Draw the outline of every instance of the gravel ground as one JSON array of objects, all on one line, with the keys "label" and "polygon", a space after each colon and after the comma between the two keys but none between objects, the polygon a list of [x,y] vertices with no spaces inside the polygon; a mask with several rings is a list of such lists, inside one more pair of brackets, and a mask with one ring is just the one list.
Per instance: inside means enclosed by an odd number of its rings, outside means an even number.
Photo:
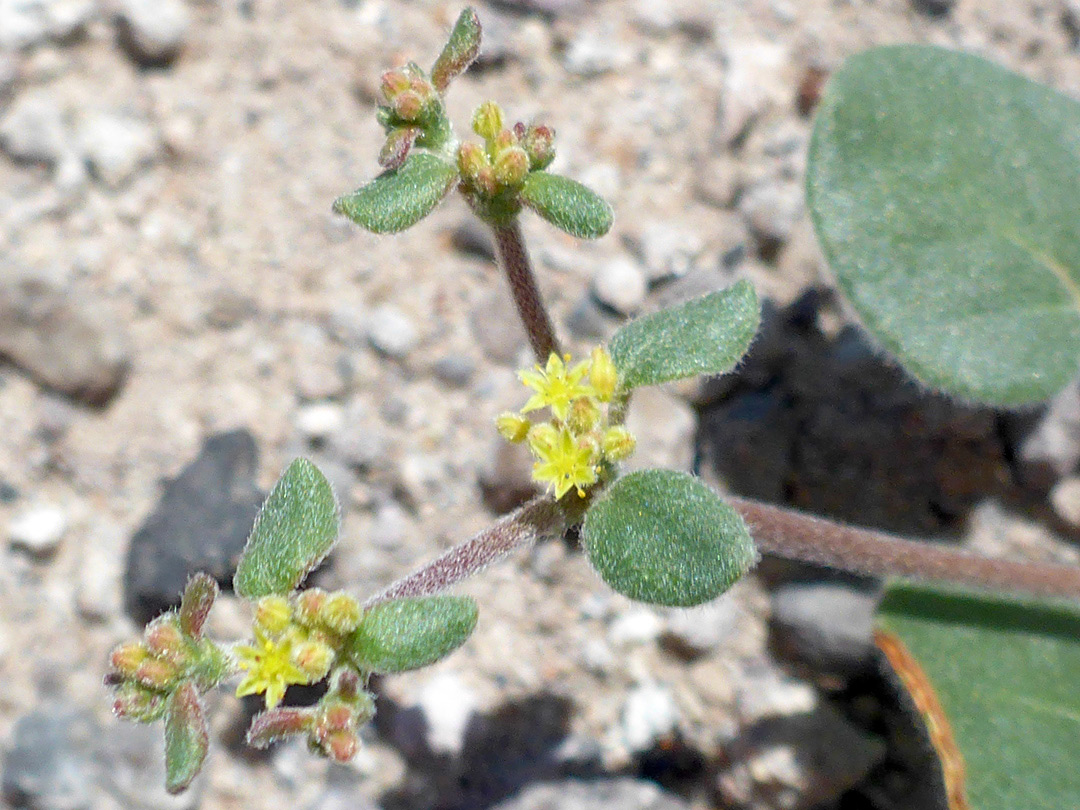
[{"label": "gravel ground", "polygon": [[[0,0],[0,355],[0,527],[0,738],[5,803],[16,809],[253,807],[512,808],[919,808],[886,701],[866,712],[870,653],[851,631],[873,606],[865,583],[829,582],[793,593],[817,573],[767,566],[711,607],[671,614],[636,606],[601,587],[571,543],[546,545],[465,585],[481,606],[480,626],[467,646],[437,667],[383,682],[381,715],[354,767],[332,768],[291,744],[255,757],[234,744],[245,709],[228,694],[214,700],[214,754],[192,793],[170,800],[160,788],[159,733],[114,722],[101,680],[108,649],[137,630],[128,611],[142,593],[129,546],[144,528],[146,575],[169,594],[169,553],[227,561],[238,533],[200,524],[174,543],[151,515],[191,515],[215,497],[237,523],[292,457],[307,453],[323,466],[344,503],[344,538],[321,582],[368,593],[481,527],[528,488],[527,465],[493,440],[492,417],[522,399],[512,372],[529,357],[483,234],[455,198],[405,235],[377,238],[330,214],[330,201],[374,175],[381,133],[372,116],[381,72],[410,58],[431,61],[461,6],[442,2],[230,0]],[[556,170],[590,184],[614,204],[617,224],[605,239],[581,245],[527,215],[523,226],[560,330],[581,351],[628,316],[749,277],[780,324],[735,382],[648,392],[631,417],[648,463],[699,470],[716,483],[896,529],[958,535],[988,552],[1071,560],[1080,517],[1080,398],[1070,389],[1047,411],[1017,417],[947,408],[907,383],[863,342],[858,357],[878,369],[861,388],[828,385],[853,339],[841,307],[813,289],[828,283],[802,204],[802,177],[814,98],[822,79],[848,55],[879,43],[930,42],[978,52],[1080,98],[1080,8],[1074,0],[743,0],[739,2],[506,0],[478,5],[487,36],[481,64],[452,86],[448,107],[463,126],[479,101],[499,99],[514,120],[540,120],[558,130]],[[867,468],[902,477],[915,513],[882,499],[837,498]],[[897,412],[931,415],[927,450],[882,440]],[[842,420],[866,416],[837,404],[839,396],[869,401],[876,429],[852,440]],[[163,502],[163,492],[198,457],[201,495]],[[212,622],[226,638],[242,632],[245,608],[226,597]],[[908,482],[928,454],[946,454],[926,493]],[[866,453],[913,455],[906,469],[849,461]],[[772,378],[787,380],[786,417],[774,421]],[[791,675],[791,642],[815,665]],[[576,779],[571,788],[522,791],[527,784]],[[791,430],[815,427],[797,454]],[[756,446],[775,454],[746,472]],[[786,642],[770,643],[773,607]],[[716,439],[735,424],[735,451]],[[848,470],[837,491],[830,470]]]}]

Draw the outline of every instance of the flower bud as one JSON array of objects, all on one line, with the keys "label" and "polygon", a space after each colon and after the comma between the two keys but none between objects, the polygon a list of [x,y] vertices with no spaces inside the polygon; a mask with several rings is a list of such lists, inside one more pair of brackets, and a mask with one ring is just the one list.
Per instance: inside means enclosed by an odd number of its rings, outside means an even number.
[{"label": "flower bud", "polygon": [[149,723],[159,719],[164,713],[166,709],[166,697],[163,693],[153,691],[133,682],[126,682],[117,689],[113,707],[114,714],[118,717],[136,722]]},{"label": "flower bud", "polygon": [[410,80],[403,70],[399,69],[395,69],[385,72],[381,79],[381,90],[386,101],[392,103],[396,97],[410,88]]},{"label": "flower bud", "polygon": [[115,672],[126,678],[133,678],[139,666],[150,657],[150,652],[142,642],[128,642],[115,647],[110,656],[110,664]]},{"label": "flower bud", "polygon": [[611,400],[617,387],[617,371],[611,357],[605,349],[598,347],[592,351],[589,376],[590,382],[601,402],[607,402]]},{"label": "flower bud", "polygon": [[593,397],[582,397],[572,401],[567,419],[567,425],[574,434],[580,435],[592,431],[601,417],[600,409]]},{"label": "flower bud", "polygon": [[287,599],[279,595],[272,595],[261,598],[256,605],[254,621],[256,627],[273,636],[283,633],[288,627],[292,619],[292,609]]},{"label": "flower bud", "polygon": [[148,658],[138,666],[133,676],[134,680],[146,687],[155,690],[167,690],[174,685],[180,674],[178,668],[170,662],[161,658]]},{"label": "flower bud", "polygon": [[324,750],[329,757],[339,763],[345,763],[351,760],[359,749],[360,745],[360,738],[353,730],[335,732],[331,734],[324,745]]},{"label": "flower bud", "polygon": [[512,130],[504,129],[496,134],[492,145],[495,152],[498,153],[510,148],[518,146],[518,139]]},{"label": "flower bud", "polygon": [[166,614],[155,619],[147,626],[144,632],[145,643],[149,652],[181,667],[189,663],[191,659],[191,649],[181,630],[174,614]]},{"label": "flower bud", "polygon": [[555,444],[558,438],[558,432],[552,424],[548,422],[543,422],[535,425],[530,429],[527,437],[527,441],[530,449],[535,455],[542,455],[551,449]]},{"label": "flower bud", "polygon": [[458,166],[461,176],[471,183],[475,184],[478,176],[482,171],[490,166],[487,156],[483,148],[475,142],[465,142],[460,145],[458,152]]},{"label": "flower bud", "polygon": [[362,617],[362,610],[358,601],[350,595],[344,592],[338,591],[328,595],[327,599],[320,612],[319,616],[321,620],[329,630],[342,635],[354,632]]},{"label": "flower bud", "polygon": [[294,597],[295,611],[295,618],[297,622],[306,627],[311,628],[318,626],[320,622],[320,617],[329,595],[325,590],[318,588],[313,588],[302,591]]},{"label": "flower bud", "polygon": [[601,446],[604,456],[611,461],[619,461],[631,456],[636,446],[636,441],[632,434],[624,427],[620,426],[608,428],[602,439]]},{"label": "flower bud", "polygon": [[480,105],[474,112],[472,122],[472,128],[475,133],[487,141],[493,141],[503,128],[503,113],[499,105],[489,100]]},{"label": "flower bud", "polygon": [[531,170],[545,169],[555,158],[554,139],[554,130],[549,127],[541,125],[529,127],[522,138],[522,145],[529,157]]},{"label": "flower bud", "polygon": [[298,643],[294,648],[292,657],[295,664],[308,678],[310,683],[318,682],[326,676],[334,660],[334,652],[330,646],[318,640],[311,639]]},{"label": "flower bud", "polygon": [[402,120],[408,122],[413,122],[419,119],[423,111],[424,105],[420,96],[412,90],[408,90],[396,96],[393,101],[393,108],[396,115]]},{"label": "flower bud", "polygon": [[515,413],[507,412],[500,415],[496,420],[496,427],[500,434],[508,441],[512,443],[519,443],[525,440],[531,426],[531,422],[526,418]]},{"label": "flower bud", "polygon": [[524,150],[519,147],[513,146],[500,152],[495,160],[494,171],[495,179],[503,186],[516,186],[522,183],[529,170],[529,159]]}]

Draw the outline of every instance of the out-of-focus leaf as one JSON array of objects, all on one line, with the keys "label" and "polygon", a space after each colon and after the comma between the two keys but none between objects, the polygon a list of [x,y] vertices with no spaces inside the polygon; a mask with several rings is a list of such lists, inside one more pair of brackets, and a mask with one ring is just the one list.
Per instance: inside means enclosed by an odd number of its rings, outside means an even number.
[{"label": "out-of-focus leaf", "polygon": [[176,794],[184,791],[199,772],[205,759],[209,745],[208,729],[197,691],[192,683],[184,682],[169,697],[165,717],[165,740],[166,788],[169,793]]},{"label": "out-of-focus leaf", "polygon": [[824,251],[841,287],[869,329],[922,382],[966,399],[1007,406],[1045,400],[1075,377],[1080,361],[1080,189],[1080,103],[975,56],[927,46],[896,46],[870,50],[849,59],[828,84],[819,107],[809,155],[807,183],[809,205]]},{"label": "out-of-focus leaf", "polygon": [[877,640],[926,721],[928,733],[942,762],[951,810],[1056,810],[1080,806],[1080,688],[1080,606],[1029,598],[1009,597],[924,585],[891,583],[877,614]]}]

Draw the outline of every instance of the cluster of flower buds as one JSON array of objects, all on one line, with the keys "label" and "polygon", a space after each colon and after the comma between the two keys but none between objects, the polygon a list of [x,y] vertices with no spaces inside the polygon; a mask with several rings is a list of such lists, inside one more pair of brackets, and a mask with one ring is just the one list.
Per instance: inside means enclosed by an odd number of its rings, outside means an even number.
[{"label": "cluster of flower buds", "polygon": [[314,707],[301,708],[285,707],[268,709],[255,717],[247,733],[247,743],[258,748],[265,748],[274,742],[290,736],[305,735],[312,750],[338,762],[346,762],[354,756],[360,746],[359,729],[375,715],[374,697],[362,687],[360,677],[354,670],[342,668],[334,673],[330,689]]},{"label": "cluster of flower buds", "polygon": [[313,684],[325,678],[339,657],[339,651],[348,635],[356,630],[362,615],[362,609],[355,598],[343,592],[329,593],[319,588],[296,593],[292,598],[276,595],[264,597],[256,604],[253,632],[255,642],[233,648],[237,666],[247,672],[237,689],[237,696],[264,693],[267,707],[273,709],[281,700],[290,684]]},{"label": "cluster of flower buds", "polygon": [[204,692],[216,685],[229,673],[228,657],[215,643],[202,637],[202,626],[217,593],[217,584],[205,574],[199,574],[188,583],[179,612],[169,612],[154,619],[145,629],[141,640],[120,644],[110,655],[110,670],[106,677],[106,684],[115,688],[114,711],[118,716],[139,722],[153,722],[165,714],[169,696],[185,683],[192,682],[199,692]]},{"label": "cluster of flower buds", "polygon": [[472,130],[484,140],[484,144],[469,142],[461,144],[458,151],[458,167],[465,191],[491,199],[507,191],[517,191],[529,172],[546,168],[554,158],[554,133],[551,128],[540,125],[527,126],[520,122],[508,129],[504,127],[504,114],[498,104],[489,101],[482,104],[475,110],[472,121]]},{"label": "cluster of flower buds", "polygon": [[[510,442],[526,443],[535,460],[532,472],[533,479],[550,487],[557,499],[575,488],[583,498],[588,487],[597,482],[601,468],[627,458],[635,449],[635,439],[623,425],[611,423],[610,407],[618,388],[617,372],[609,354],[602,348],[596,348],[588,360],[569,366],[570,356],[560,357],[552,352],[545,366],[519,372],[519,379],[534,392],[519,413],[506,412],[496,419],[497,430]],[[549,410],[551,419],[534,424],[525,414],[545,408]]]},{"label": "cluster of flower buds", "polygon": [[387,133],[387,139],[379,154],[379,164],[388,169],[398,169],[404,162],[413,146],[418,140],[423,143],[437,133],[445,137],[449,126],[440,95],[432,82],[416,64],[410,63],[406,66],[388,71],[382,76],[381,91],[385,103],[377,108],[376,117]]}]

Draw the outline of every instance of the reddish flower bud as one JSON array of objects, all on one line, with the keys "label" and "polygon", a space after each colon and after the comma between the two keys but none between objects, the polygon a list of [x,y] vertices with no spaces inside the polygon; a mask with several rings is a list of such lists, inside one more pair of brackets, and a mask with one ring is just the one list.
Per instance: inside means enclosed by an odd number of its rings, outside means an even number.
[{"label": "reddish flower bud", "polygon": [[110,655],[110,663],[113,669],[120,675],[126,678],[133,677],[141,664],[149,658],[150,653],[144,644],[137,642],[127,642],[116,647]]},{"label": "reddish flower bud", "polygon": [[541,125],[529,127],[522,140],[522,145],[529,157],[531,170],[545,169],[555,158],[554,140],[555,132],[549,127]]},{"label": "reddish flower bud", "polygon": [[404,121],[411,122],[418,120],[422,114],[424,105],[421,97],[411,90],[407,90],[394,98],[393,103],[393,107],[394,111],[399,118]]},{"label": "reddish flower bud", "polygon": [[396,97],[410,88],[410,79],[402,69],[394,69],[384,73],[381,79],[381,90],[385,99],[392,103]]},{"label": "reddish flower bud", "polygon": [[319,624],[321,612],[329,594],[324,590],[319,588],[312,588],[303,591],[295,596],[295,619],[301,624],[310,628],[315,627]]},{"label": "reddish flower bud", "polygon": [[126,682],[117,689],[113,707],[114,714],[118,717],[136,722],[148,723],[157,720],[164,714],[166,707],[166,695],[162,693],[153,691],[132,682]]},{"label": "reddish flower bud", "polygon": [[191,651],[190,646],[179,626],[176,616],[172,614],[166,614],[155,619],[145,628],[144,635],[146,645],[151,653],[180,667],[187,665],[191,659]]},{"label": "reddish flower bud", "polygon": [[358,735],[352,731],[339,731],[331,734],[324,744],[323,749],[327,756],[337,762],[342,763],[349,762],[359,749],[360,743]]},{"label": "reddish flower bud", "polygon": [[180,673],[176,665],[162,658],[148,658],[138,666],[133,676],[134,680],[150,689],[159,690],[167,690],[176,683]]},{"label": "reddish flower bud", "polygon": [[523,182],[529,170],[529,158],[524,150],[515,146],[506,149],[498,154],[494,167],[494,176],[499,185],[513,187]]},{"label": "reddish flower bud", "polygon": [[494,137],[494,149],[497,154],[502,151],[518,145],[518,139],[512,130],[503,129]]}]

